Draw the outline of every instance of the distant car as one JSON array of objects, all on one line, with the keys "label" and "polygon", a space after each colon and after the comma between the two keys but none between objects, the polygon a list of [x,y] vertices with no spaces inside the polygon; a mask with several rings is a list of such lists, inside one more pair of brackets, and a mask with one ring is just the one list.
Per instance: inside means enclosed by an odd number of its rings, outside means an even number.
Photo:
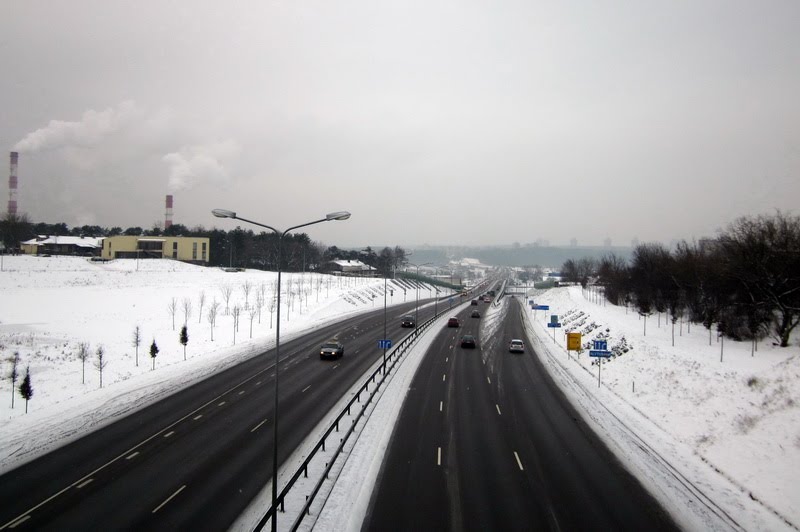
[{"label": "distant car", "polygon": [[489,303],[491,300],[492,299],[488,296],[485,296],[483,299],[483,300],[485,303]]},{"label": "distant car", "polygon": [[460,320],[456,317],[452,317],[448,319],[447,327],[457,328],[460,327]]},{"label": "distant car", "polygon": [[477,299],[473,299],[471,302],[472,307],[473,306],[477,306],[479,304]]},{"label": "distant car", "polygon": [[462,335],[460,344],[462,348],[476,348],[476,338],[472,335]]},{"label": "distant car", "polygon": [[514,353],[524,353],[524,344],[522,340],[518,339],[512,339],[509,344],[509,352]]},{"label": "distant car", "polygon": [[341,358],[344,354],[344,348],[343,344],[337,341],[332,341],[324,343],[321,347],[320,352],[320,359],[331,358]]},{"label": "distant car", "polygon": [[473,318],[479,318],[481,317],[480,313],[477,309],[472,311],[471,316]]},{"label": "distant car", "polygon": [[406,327],[412,328],[415,327],[415,320],[414,316],[410,315],[406,315],[401,318],[401,327],[407,328]]}]

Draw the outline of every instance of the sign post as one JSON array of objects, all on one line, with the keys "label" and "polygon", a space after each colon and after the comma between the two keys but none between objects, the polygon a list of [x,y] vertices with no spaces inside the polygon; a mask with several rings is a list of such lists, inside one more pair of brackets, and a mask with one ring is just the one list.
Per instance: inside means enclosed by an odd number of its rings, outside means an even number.
[{"label": "sign post", "polygon": [[561,327],[561,323],[558,322],[558,316],[556,315],[551,315],[551,319],[547,326],[548,327],[553,329],[553,338],[555,344],[556,342],[556,336],[555,329]]},{"label": "sign post", "polygon": [[[607,350],[607,340],[593,340],[593,349],[589,351],[591,357],[605,358],[609,358],[611,356],[611,352]],[[601,385],[601,374],[602,360],[598,360],[598,387],[602,386]]]}]

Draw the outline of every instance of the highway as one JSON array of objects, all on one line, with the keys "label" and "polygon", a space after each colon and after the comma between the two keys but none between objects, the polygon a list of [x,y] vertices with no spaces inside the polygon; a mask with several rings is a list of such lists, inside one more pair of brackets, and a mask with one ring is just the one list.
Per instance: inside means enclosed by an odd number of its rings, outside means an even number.
[{"label": "highway", "polygon": [[[253,357],[3,475],[0,479],[0,529],[27,530],[226,530],[271,478],[273,446],[275,350]],[[382,308],[308,333],[290,342],[281,342],[279,424],[279,462],[283,462],[350,387],[383,355],[376,343],[383,336],[384,316]],[[396,342],[413,330],[400,328],[399,317],[414,309],[414,301],[388,309],[388,336]],[[345,344],[345,356],[338,360],[319,360],[319,345],[334,336]],[[433,309],[420,309],[420,321],[433,315]],[[448,304],[438,304],[443,311]]]},{"label": "highway", "polygon": [[[372,530],[677,530],[676,525],[658,504],[626,470],[580,418],[527,345],[525,354],[510,354],[506,348],[511,338],[525,338],[520,314],[522,305],[514,298],[505,298],[497,312],[504,313],[489,326],[479,326],[486,318],[487,304],[480,303],[481,319],[468,317],[474,305],[462,312],[462,328],[443,328],[417,371],[392,436],[363,529]],[[463,333],[478,336],[478,349],[462,349],[457,342]]]}]

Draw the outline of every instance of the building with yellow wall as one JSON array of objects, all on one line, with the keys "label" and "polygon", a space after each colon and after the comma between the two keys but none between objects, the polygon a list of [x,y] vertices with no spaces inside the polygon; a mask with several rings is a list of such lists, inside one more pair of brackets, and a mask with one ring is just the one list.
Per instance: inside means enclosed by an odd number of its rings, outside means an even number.
[{"label": "building with yellow wall", "polygon": [[114,236],[104,238],[102,247],[101,258],[108,260],[119,258],[168,258],[198,264],[208,264],[210,256],[210,241],[208,237],[154,236]]}]

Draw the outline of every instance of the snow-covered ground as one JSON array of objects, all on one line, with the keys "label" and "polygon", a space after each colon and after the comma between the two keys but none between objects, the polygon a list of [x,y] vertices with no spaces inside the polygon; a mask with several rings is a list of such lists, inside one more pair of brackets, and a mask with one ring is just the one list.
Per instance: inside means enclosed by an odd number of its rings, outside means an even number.
[{"label": "snow-covered ground", "polygon": [[[260,271],[229,272],[166,260],[119,260],[105,263],[70,257],[5,256],[0,274],[0,377],[0,439],[0,473],[151,402],[274,344],[275,312],[271,306],[277,274]],[[385,281],[306,273],[282,275],[282,339],[286,339],[347,316],[382,307]],[[416,292],[396,285],[386,301],[390,306],[414,300]],[[28,366],[34,391],[25,414],[25,402],[17,391]],[[19,352],[17,389],[11,392],[11,357]],[[103,371],[103,388],[96,365],[98,348],[102,346],[107,364]],[[220,305],[212,339],[208,313],[215,300]],[[185,353],[178,336],[185,321],[189,338]],[[78,356],[79,344],[88,343],[89,354],[84,366]],[[141,331],[137,365],[133,339],[136,326]],[[149,348],[154,339],[159,349],[154,368]],[[234,331],[233,307],[240,307],[238,332]],[[259,318],[256,302],[261,291],[264,301]],[[432,292],[422,288],[419,298],[428,298]],[[226,286],[232,292],[226,306]],[[170,310],[174,299],[176,309],[174,319]],[[251,285],[246,297],[244,285]],[[200,313],[201,294],[205,299]]]},{"label": "snow-covered ground", "polygon": [[[638,314],[588,298],[578,287],[554,289],[534,296],[537,303],[551,306],[548,312],[525,310],[529,341],[567,395],[621,459],[688,530],[797,530],[800,523],[800,421],[800,349],[796,338],[783,350],[763,341],[751,356],[751,344],[726,340],[721,345],[701,327],[676,326],[674,347],[670,325],[664,316],[648,318],[646,326]],[[244,306],[244,281],[254,285],[247,301],[251,306],[262,283],[269,297],[276,274],[252,271],[233,273],[164,261],[128,261],[93,264],[82,259],[6,257],[0,277],[0,353],[2,364],[0,438],[0,469],[4,470],[164,395],[274,343],[267,306],[253,320],[253,340],[249,339],[250,314],[244,310],[234,345],[233,317],[226,313],[222,287],[233,287],[230,306]],[[429,338],[424,335],[417,349],[407,355],[407,365],[395,374],[338,474],[338,480],[316,521],[316,529],[359,528],[352,515],[362,515],[405,390]],[[368,311],[383,302],[383,281],[294,274],[283,279],[305,298],[294,295],[281,329],[287,338],[352,313]],[[596,361],[585,352],[567,354],[563,333],[568,330],[582,331],[584,344],[602,334],[620,355],[604,363],[599,387]],[[11,411],[8,356],[19,350],[22,374],[29,363],[35,391],[27,416],[19,394]],[[481,342],[494,336],[509,298],[505,298],[482,319]],[[178,339],[185,299],[192,301],[186,362]],[[92,354],[86,364],[86,384],[81,384],[81,362],[75,357],[79,342],[90,342]],[[94,352],[102,344],[109,360],[100,390]],[[212,342],[206,313],[213,298],[222,303]],[[132,335],[137,324],[143,331],[138,368],[135,364]],[[545,326],[551,314],[557,314],[563,326],[556,334]],[[160,349],[153,371],[149,345],[155,337]],[[174,331],[169,307],[174,297],[178,306]],[[403,290],[395,290],[389,304],[403,303]],[[201,290],[207,295],[202,320],[198,311]],[[292,472],[288,463],[280,478]]]}]

